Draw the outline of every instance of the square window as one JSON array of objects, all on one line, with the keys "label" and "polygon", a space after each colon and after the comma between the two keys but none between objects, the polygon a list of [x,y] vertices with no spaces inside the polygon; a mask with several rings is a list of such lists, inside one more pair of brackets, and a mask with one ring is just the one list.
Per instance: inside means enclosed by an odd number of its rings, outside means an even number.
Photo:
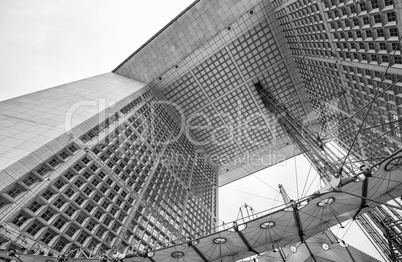
[{"label": "square window", "polygon": [[66,194],[70,199],[73,194],[74,196],[75,191],[70,188],[65,192],[65,196]]},{"label": "square window", "polygon": [[98,174],[101,179],[102,179],[107,175],[102,171],[100,172],[98,173],[100,174]]},{"label": "square window", "polygon": [[79,205],[81,205],[84,201],[85,200],[82,196],[78,196],[75,200],[75,202]]},{"label": "square window", "polygon": [[103,227],[99,227],[99,228],[96,233],[97,236],[102,237],[103,235],[106,231],[107,230]]},{"label": "square window", "polygon": [[86,187],[83,192],[87,195],[89,196],[93,191],[90,187]]},{"label": "square window", "polygon": [[119,198],[116,200],[116,205],[120,206],[123,201]]},{"label": "square window", "polygon": [[22,181],[25,185],[30,186],[36,182],[36,178],[32,175],[30,175],[27,177]]},{"label": "square window", "polygon": [[14,188],[13,188],[8,192],[6,193],[13,198],[15,198],[21,193],[22,193],[21,187],[20,189],[18,186],[14,186]]},{"label": "square window", "polygon": [[59,156],[60,158],[64,160],[68,158],[69,155],[64,151],[60,153]]},{"label": "square window", "polygon": [[58,159],[54,158],[52,159],[48,162],[50,166],[52,166],[54,169],[60,162]]},{"label": "square window", "polygon": [[69,237],[73,237],[73,235],[77,232],[79,228],[77,226],[73,224],[73,226],[72,224],[66,232],[66,235],[71,236]]},{"label": "square window", "polygon": [[66,214],[71,217],[72,217],[73,214],[77,211],[75,207],[71,206],[65,211],[65,215]]},{"label": "square window", "polygon": [[20,214],[11,222],[13,223],[19,227],[28,220],[28,218],[21,214]]},{"label": "square window", "polygon": [[391,13],[387,13],[387,18],[388,22],[395,21],[396,21],[396,16],[394,12],[389,12]]},{"label": "square window", "polygon": [[66,202],[65,202],[63,198],[60,198],[56,200],[53,205],[60,209]]},{"label": "square window", "polygon": [[68,170],[64,176],[69,180],[71,180],[75,175],[75,173],[69,170],[69,172]]},{"label": "square window", "polygon": [[107,209],[110,204],[109,202],[105,201],[104,201],[101,206],[105,209]]},{"label": "square window", "polygon": [[66,223],[66,221],[64,219],[60,218],[55,222],[54,227],[55,227],[59,229],[61,229]]},{"label": "square window", "polygon": [[57,180],[54,184],[54,185],[57,189],[61,189],[65,184],[66,183],[62,180],[61,179]]},{"label": "square window", "polygon": [[371,5],[372,9],[379,8],[379,4],[378,0],[372,0],[368,2],[371,2]]},{"label": "square window", "polygon": [[41,216],[44,220],[49,221],[52,216],[53,218],[54,212],[51,210],[46,210]]},{"label": "square window", "polygon": [[390,36],[392,37],[396,36],[397,38],[398,34],[398,29],[396,28],[391,28],[389,29],[390,31]]},{"label": "square window", "polygon": [[89,221],[86,227],[89,231],[92,231],[93,229],[96,225],[96,223],[95,222],[91,220],[92,221]]},{"label": "square window", "polygon": [[91,160],[86,157],[85,157],[81,160],[85,165],[88,164],[90,162],[90,161]]},{"label": "square window", "polygon": [[92,184],[95,186],[96,186],[101,182],[96,178],[92,180],[91,183]]},{"label": "square window", "polygon": [[384,2],[385,6],[393,5],[393,0],[385,0]]},{"label": "square window", "polygon": [[97,165],[93,164],[90,168],[93,172],[96,172],[97,168],[98,169]]},{"label": "square window", "polygon": [[84,184],[79,178],[74,184],[75,185],[79,188]]},{"label": "square window", "polygon": [[96,213],[94,215],[95,218],[100,219],[102,217],[103,213],[102,212],[98,210],[97,212],[96,210]]},{"label": "square window", "polygon": [[39,230],[43,227],[37,223],[37,222],[33,223],[27,230],[27,232],[33,236],[35,236],[38,231],[39,233]]},{"label": "square window", "polygon": [[85,220],[85,216],[81,214],[79,214],[76,218],[75,220],[80,224],[82,224]]},{"label": "square window", "polygon": [[30,210],[35,213],[42,205],[38,202],[36,201],[34,201],[29,207]]},{"label": "square window", "polygon": [[73,143],[68,149],[73,153],[78,150],[78,149]]},{"label": "square window", "polygon": [[49,190],[46,191],[46,192],[42,194],[42,197],[46,199],[47,200],[49,200],[54,194],[55,193]]},{"label": "square window", "polygon": [[94,195],[92,199],[96,202],[98,202],[101,198],[102,197],[98,194]]},{"label": "square window", "polygon": [[384,33],[383,29],[378,29],[377,32],[377,37],[384,37]]},{"label": "square window", "polygon": [[107,188],[104,186],[103,185],[100,189],[101,192],[104,193],[107,191]]},{"label": "square window", "polygon": [[76,164],[73,168],[78,172],[84,168],[79,164]]},{"label": "square window", "polygon": [[54,249],[58,251],[58,252],[62,252],[62,251],[64,248],[68,243],[66,240],[62,239],[60,239],[55,246]]},{"label": "square window", "polygon": [[85,171],[82,176],[86,179],[89,180],[90,176],[91,178],[91,173],[87,171]]},{"label": "square window", "polygon": [[114,207],[113,206],[109,212],[111,215],[115,215],[118,210]]},{"label": "square window", "polygon": [[370,23],[369,24],[369,19],[366,15],[364,18],[363,16],[363,22],[365,25],[369,25]]},{"label": "square window", "polygon": [[381,23],[381,15],[380,14],[376,14],[375,16],[374,14],[374,19],[375,23]]},{"label": "square window", "polygon": [[112,200],[114,199],[115,195],[116,194],[114,194],[111,192],[110,192],[107,197]]},{"label": "square window", "polygon": [[93,206],[90,202],[85,208],[85,209],[89,214],[94,208],[94,204]]},{"label": "square window", "polygon": [[103,222],[107,227],[113,219],[112,219],[108,216],[106,216]]},{"label": "square window", "polygon": [[115,223],[112,228],[113,231],[117,232],[120,227],[120,224],[119,223]]}]

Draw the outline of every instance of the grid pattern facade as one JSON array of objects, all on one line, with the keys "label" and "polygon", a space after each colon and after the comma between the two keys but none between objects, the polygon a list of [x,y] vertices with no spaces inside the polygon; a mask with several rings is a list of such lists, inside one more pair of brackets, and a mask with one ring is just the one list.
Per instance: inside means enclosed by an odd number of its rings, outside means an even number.
[{"label": "grid pattern facade", "polygon": [[[50,247],[59,252],[71,252],[71,256],[77,254],[79,247],[88,255],[92,252],[117,248],[123,251],[153,249],[172,244],[177,240],[199,232],[211,232],[217,213],[216,200],[217,179],[216,174],[195,149],[186,137],[179,133],[179,129],[161,105],[157,103],[150,90],[127,104],[118,111],[79,137],[70,136],[69,145],[7,187],[0,194],[0,211],[23,198],[29,198],[28,202],[17,207],[5,222],[42,247]],[[38,187],[40,183],[45,183],[44,187]]]},{"label": "grid pattern facade", "polygon": [[[290,140],[281,128],[274,117],[267,112],[257,94],[253,82],[262,81],[271,88],[281,102],[295,104],[289,109],[300,122],[306,118],[307,113],[301,98],[305,92],[303,87],[297,85],[297,71],[288,71],[292,67],[296,68],[293,61],[285,51],[281,41],[282,33],[275,27],[276,22],[273,18],[274,14],[269,3],[265,2],[260,2],[250,9],[241,14],[239,18],[229,24],[220,32],[212,38],[189,57],[182,60],[174,67],[161,74],[151,82],[151,87],[164,98],[176,104],[179,111],[185,115],[186,119],[185,123],[195,140],[200,143],[208,155],[213,156],[219,175],[225,174],[229,171],[238,172],[244,172],[245,163],[240,160],[250,154],[259,155],[260,153],[266,154],[267,150],[280,150],[290,144],[282,141]],[[116,72],[123,73],[123,67]]]},{"label": "grid pattern facade", "polygon": [[[383,149],[386,144],[392,153],[400,148],[401,132],[398,122],[401,112],[400,108],[401,66],[401,47],[398,43],[400,29],[397,25],[399,1],[325,1],[321,3],[314,1],[297,1],[284,7],[282,3],[276,2],[278,19],[280,22],[302,78],[310,95],[311,102],[316,111],[318,119],[327,131],[338,129],[336,133],[339,142],[346,148],[350,147],[354,136],[350,134],[350,130],[355,130],[354,123],[349,123],[337,128],[338,125],[353,114],[359,123],[365,118],[365,111],[360,109],[372,100],[375,96],[379,96],[369,112],[366,121],[373,129],[361,132],[361,140],[356,141],[356,153],[369,158],[389,155],[390,151]],[[368,144],[375,134],[380,134],[387,131],[388,135]],[[364,153],[360,148],[365,148]]]},{"label": "grid pattern facade", "polygon": [[[401,52],[401,2],[396,0],[346,1],[331,0],[321,1],[300,0],[295,2],[274,1],[275,10],[303,81],[308,91],[310,100],[324,132],[324,139],[333,139],[346,149],[351,147],[351,153],[358,158],[374,163],[402,148],[400,120],[401,114],[402,61]],[[399,231],[395,222],[401,219],[401,214],[395,210],[379,207],[361,218],[360,224],[387,259],[393,258],[383,233],[384,225],[381,221],[385,221],[396,235]],[[355,140],[359,126],[364,120],[365,125]],[[395,249],[396,255],[401,254],[402,250]],[[368,105],[374,100],[366,116]]]},{"label": "grid pattern facade", "polygon": [[[115,73],[147,83],[148,83],[159,77],[164,78],[163,74],[170,68],[174,71],[181,71],[183,67],[193,67],[199,63],[198,58],[191,61],[186,65],[181,64],[183,60],[194,55],[195,52],[199,51],[199,47],[204,43],[205,39],[209,39],[220,33],[230,26],[230,33],[234,34],[238,34],[238,30],[231,24],[238,18],[240,14],[247,14],[246,20],[254,21],[247,13],[257,6],[256,13],[259,11],[260,0],[249,0],[243,1],[237,0],[230,2],[223,0],[218,0],[213,2],[204,0],[197,0],[189,7],[191,11],[187,10],[171,21],[161,33],[156,35],[149,43],[139,50],[134,53],[116,69],[114,71]],[[212,50],[217,51],[216,45]],[[208,58],[208,54],[203,59]],[[174,67],[178,64],[178,68]]]}]

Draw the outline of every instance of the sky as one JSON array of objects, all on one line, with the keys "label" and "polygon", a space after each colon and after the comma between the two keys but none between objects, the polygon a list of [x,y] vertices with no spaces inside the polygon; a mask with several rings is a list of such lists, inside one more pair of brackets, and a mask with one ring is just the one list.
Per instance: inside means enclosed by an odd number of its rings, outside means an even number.
[{"label": "sky", "polygon": [[[0,101],[44,89],[111,71],[159,30],[193,2],[192,0],[176,0],[172,1],[160,0],[145,1],[135,0],[88,0],[84,1],[72,0],[0,0],[0,72]],[[317,191],[319,184],[315,170],[310,171],[309,180],[305,183],[310,167],[306,159],[300,156],[220,188],[219,193],[219,218],[227,223],[237,218],[240,206],[247,204],[255,210],[260,211],[270,208],[275,204],[282,204],[281,197],[277,194],[278,184],[283,184],[291,198],[296,198],[302,194],[304,184],[311,185],[309,192]],[[351,244],[378,258],[379,256],[353,224],[349,229],[336,232],[340,237],[345,234],[344,239]]]},{"label": "sky", "polygon": [[172,1],[160,0],[145,1],[137,0],[87,0],[83,1],[73,0],[18,0],[14,1],[0,0],[0,94],[0,101],[25,94],[100,74],[110,72],[139,47],[194,1],[190,0],[176,0]]}]

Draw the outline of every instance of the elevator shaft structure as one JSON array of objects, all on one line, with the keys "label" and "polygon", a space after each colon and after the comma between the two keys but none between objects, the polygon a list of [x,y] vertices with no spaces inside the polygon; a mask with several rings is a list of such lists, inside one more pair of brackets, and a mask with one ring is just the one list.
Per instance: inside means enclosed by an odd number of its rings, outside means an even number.
[{"label": "elevator shaft structure", "polygon": [[337,173],[336,167],[332,163],[336,159],[331,159],[331,156],[325,154],[322,142],[320,140],[317,133],[316,138],[300,120],[298,122],[291,114],[285,105],[277,100],[268,89],[263,87],[260,82],[254,83],[254,84],[254,85],[264,105],[269,112],[275,115],[279,124],[286,132],[316,170],[320,176],[325,182],[329,182],[332,178],[333,175]]}]

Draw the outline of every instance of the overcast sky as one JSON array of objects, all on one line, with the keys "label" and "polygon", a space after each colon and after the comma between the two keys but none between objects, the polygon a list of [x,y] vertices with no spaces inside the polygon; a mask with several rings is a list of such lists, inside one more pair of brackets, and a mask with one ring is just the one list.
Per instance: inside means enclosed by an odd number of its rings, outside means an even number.
[{"label": "overcast sky", "polygon": [[[138,0],[24,0],[0,0],[0,101],[32,92],[111,71],[166,24],[192,3],[192,0],[154,0],[150,1]],[[287,161],[277,167],[265,170],[240,181],[228,185],[220,189],[220,218],[226,222],[236,219],[240,207],[246,203],[258,211],[271,208],[273,204],[281,204],[281,199],[276,190],[279,184],[283,184],[292,198],[296,197],[298,190],[300,195],[309,171],[309,165],[303,157]],[[346,241],[351,232],[350,242],[366,252],[378,257],[373,249],[363,237],[352,228],[345,237]],[[308,185],[312,182],[311,192],[317,189],[318,181],[312,179],[316,174],[312,171]],[[298,179],[299,190],[296,186],[295,172],[298,172]],[[343,235],[341,230],[339,236]]]},{"label": "overcast sky", "polygon": [[192,0],[176,0],[172,1],[160,0],[145,1],[137,0],[87,0],[83,1],[75,0],[0,0],[0,101],[24,94],[111,71],[159,30],[193,2]]}]

